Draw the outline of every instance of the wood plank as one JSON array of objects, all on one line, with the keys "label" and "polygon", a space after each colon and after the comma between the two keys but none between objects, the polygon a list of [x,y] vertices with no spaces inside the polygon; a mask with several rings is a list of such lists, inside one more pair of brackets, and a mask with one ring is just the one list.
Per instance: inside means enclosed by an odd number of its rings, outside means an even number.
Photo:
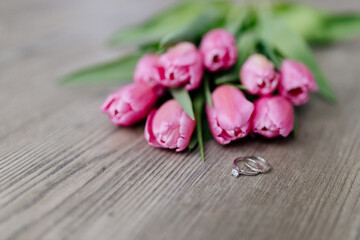
[{"label": "wood plank", "polygon": [[[58,1],[34,0],[0,1],[0,100],[2,104],[0,122],[0,239],[296,239],[360,239],[360,106],[359,57],[360,39],[316,50],[316,56],[336,91],[339,101],[338,105],[330,105],[314,95],[310,104],[299,109],[299,129],[297,138],[270,140],[247,138],[224,147],[213,141],[205,142],[206,162],[201,164],[199,151],[179,153],[149,147],[144,139],[142,126],[130,128],[115,128],[99,111],[99,107],[106,95],[116,89],[117,84],[78,87],[60,86],[55,82],[58,77],[72,70],[118,56],[122,51],[108,48],[104,44],[106,38],[118,28],[137,22],[175,2],[162,0],[142,1],[130,1],[70,0]],[[253,177],[234,178],[230,175],[232,158],[251,154],[260,155],[269,160],[274,169],[270,173]],[[335,1],[318,1],[314,3],[325,8],[360,10],[357,0]]]}]

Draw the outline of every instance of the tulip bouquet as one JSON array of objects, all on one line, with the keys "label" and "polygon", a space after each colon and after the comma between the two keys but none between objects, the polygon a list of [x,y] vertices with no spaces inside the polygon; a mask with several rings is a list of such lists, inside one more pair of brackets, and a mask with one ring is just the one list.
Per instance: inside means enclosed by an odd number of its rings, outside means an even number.
[{"label": "tulip bouquet", "polygon": [[124,30],[111,38],[111,43],[117,45],[134,44],[138,46],[137,51],[116,61],[75,73],[64,78],[63,82],[74,83],[115,80],[131,82],[108,96],[101,107],[101,111],[107,115],[112,123],[119,126],[129,126],[146,119],[144,134],[148,143],[153,146],[183,151],[187,148],[191,150],[198,144],[203,161],[204,153],[203,141],[212,137],[219,143],[224,145],[249,135],[254,136],[260,135],[267,138],[286,137],[294,130],[294,107],[307,103],[311,92],[318,92],[331,102],[335,102],[335,96],[311,53],[308,43],[324,44],[351,37],[360,29],[360,16],[355,14],[329,14],[306,5],[294,4],[282,4],[250,6],[238,5],[227,2],[183,2],[176,7],[158,15],[144,24]]}]

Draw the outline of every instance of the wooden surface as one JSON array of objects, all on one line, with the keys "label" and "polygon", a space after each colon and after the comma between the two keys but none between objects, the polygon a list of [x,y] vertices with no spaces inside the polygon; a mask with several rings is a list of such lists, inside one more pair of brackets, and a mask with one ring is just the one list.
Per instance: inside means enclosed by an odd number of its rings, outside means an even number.
[{"label": "wooden surface", "polygon": [[[105,46],[105,39],[118,28],[137,22],[171,4],[168,0],[135,1],[69,0],[54,1],[38,0],[2,0],[0,4],[0,209],[0,239],[278,239],[360,239],[360,74],[359,61],[360,39],[315,50],[317,59],[332,83],[340,102],[334,107],[314,95],[310,104],[300,109],[298,137],[272,141],[246,139],[225,147],[210,141],[205,144],[207,162],[200,163],[198,151],[179,153],[149,147],[144,139],[142,130],[137,128],[115,128],[99,111],[99,107],[106,95],[116,89],[117,85],[74,87],[56,85],[57,78],[75,69],[116,57],[122,52]],[[234,178],[230,175],[232,158],[251,154],[259,155],[269,160],[274,168],[270,173],[253,177]],[[329,9],[360,11],[359,0],[335,1],[314,1],[319,6]]]}]

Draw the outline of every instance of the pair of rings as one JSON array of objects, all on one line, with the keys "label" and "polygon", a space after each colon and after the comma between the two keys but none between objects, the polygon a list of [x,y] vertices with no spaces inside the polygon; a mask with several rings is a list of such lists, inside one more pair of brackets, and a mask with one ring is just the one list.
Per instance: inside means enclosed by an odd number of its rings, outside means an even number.
[{"label": "pair of rings", "polygon": [[[264,158],[256,156],[249,156],[247,157],[242,157],[236,158],[233,162],[233,167],[232,172],[231,172],[233,176],[237,177],[240,175],[246,175],[250,176],[252,175],[256,175],[260,173],[266,173],[270,171],[271,170],[271,166]],[[237,162],[238,162],[241,161],[252,171],[246,171],[241,169],[237,166]]]}]

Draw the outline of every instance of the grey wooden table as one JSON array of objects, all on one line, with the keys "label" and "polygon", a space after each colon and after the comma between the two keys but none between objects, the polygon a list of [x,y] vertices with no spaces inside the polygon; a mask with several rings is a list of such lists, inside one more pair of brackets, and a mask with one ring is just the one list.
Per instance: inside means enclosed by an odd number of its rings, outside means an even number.
[{"label": "grey wooden table", "polygon": [[[247,139],[224,147],[210,141],[205,144],[207,161],[201,164],[198,153],[176,153],[149,147],[144,139],[142,130],[135,128],[115,128],[99,111],[99,107],[106,95],[116,89],[117,84],[77,87],[56,85],[57,78],[73,70],[118,56],[122,51],[111,49],[104,44],[106,38],[117,29],[140,21],[171,4],[168,0],[119,1],[115,0],[52,0],[1,0],[0,8],[0,239],[317,239],[360,239],[360,66],[360,39],[315,50],[317,58],[337,93],[339,102],[335,107],[314,96],[310,104],[300,109],[298,137],[271,141]],[[253,177],[234,178],[230,174],[233,157],[249,154],[260,155],[269,160],[274,168],[270,173]],[[331,10],[360,10],[359,0],[323,1],[316,0],[315,4]]]}]

